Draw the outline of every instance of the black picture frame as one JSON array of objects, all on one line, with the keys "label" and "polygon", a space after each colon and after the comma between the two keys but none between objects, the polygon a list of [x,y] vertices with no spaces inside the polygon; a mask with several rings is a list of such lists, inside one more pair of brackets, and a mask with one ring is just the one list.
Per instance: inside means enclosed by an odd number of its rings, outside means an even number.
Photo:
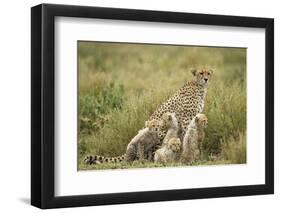
[{"label": "black picture frame", "polygon": [[[221,197],[254,195],[274,193],[274,20],[270,18],[264,18],[233,16],[155,11],[123,9],[119,9],[96,7],[43,4],[31,8],[31,204],[44,209],[49,208],[70,207],[113,204],[147,202]],[[154,22],[209,25],[247,27],[254,28],[264,28],[266,33],[265,63],[265,80],[266,120],[265,151],[265,184],[257,185],[215,187],[211,188],[186,189],[155,191],[103,194],[63,196],[57,197],[54,195],[55,183],[54,159],[55,107],[55,94],[54,43],[54,24],[55,18],[60,16],[68,17],[92,18]]]}]

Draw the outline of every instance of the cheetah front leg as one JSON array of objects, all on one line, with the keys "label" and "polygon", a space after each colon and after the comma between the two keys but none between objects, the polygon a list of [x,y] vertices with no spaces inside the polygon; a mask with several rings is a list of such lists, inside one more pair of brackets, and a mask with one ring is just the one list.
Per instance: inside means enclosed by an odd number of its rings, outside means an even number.
[{"label": "cheetah front leg", "polygon": [[140,161],[144,161],[144,145],[143,145],[139,143],[137,147],[137,157]]},{"label": "cheetah front leg", "polygon": [[148,152],[148,161],[153,161],[154,157],[153,159],[153,152],[154,151],[150,150]]}]

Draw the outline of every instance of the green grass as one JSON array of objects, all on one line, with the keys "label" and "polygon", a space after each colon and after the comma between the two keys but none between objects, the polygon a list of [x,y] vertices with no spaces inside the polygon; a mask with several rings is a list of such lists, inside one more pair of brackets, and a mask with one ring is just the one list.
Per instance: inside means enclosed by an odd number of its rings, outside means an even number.
[{"label": "green grass", "polygon": [[93,131],[97,131],[102,128],[106,119],[105,115],[113,109],[120,109],[123,103],[123,99],[124,89],[122,85],[116,86],[112,83],[109,85],[107,85],[99,89],[96,89],[89,92],[81,92],[79,98],[79,108],[80,134],[86,131],[89,132]]},{"label": "green grass", "polygon": [[[246,49],[238,48],[216,48],[179,46],[143,45],[84,42],[79,42],[78,48],[79,58],[79,139],[78,143],[79,169],[98,169],[131,168],[163,166],[152,163],[116,164],[112,165],[107,164],[87,166],[82,163],[83,157],[88,153],[110,156],[123,154],[129,141],[134,136],[157,107],[185,83],[193,77],[188,68],[207,65],[215,70],[208,89],[204,112],[210,121],[206,132],[206,138],[203,145],[204,156],[198,164],[202,165],[232,163],[246,163],[246,157]],[[173,166],[182,166],[175,163]]]}]

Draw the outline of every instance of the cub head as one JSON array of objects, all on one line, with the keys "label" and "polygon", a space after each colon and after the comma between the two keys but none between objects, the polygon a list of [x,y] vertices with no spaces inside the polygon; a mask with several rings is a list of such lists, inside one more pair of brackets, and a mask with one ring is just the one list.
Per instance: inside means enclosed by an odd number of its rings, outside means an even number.
[{"label": "cub head", "polygon": [[213,70],[204,68],[196,69],[192,68],[191,71],[191,72],[193,75],[196,81],[199,85],[206,86],[208,85],[209,81],[210,80],[213,73]]},{"label": "cub head", "polygon": [[200,113],[196,115],[195,118],[195,122],[198,127],[202,128],[206,128],[208,124],[208,119],[205,114],[200,114]]},{"label": "cub head", "polygon": [[173,128],[178,128],[178,123],[175,113],[173,113],[167,112],[163,114],[162,117],[164,127],[168,128],[166,129]]},{"label": "cub head", "polygon": [[149,129],[149,131],[155,131],[157,132],[159,130],[162,123],[160,121],[153,119],[154,120],[146,121],[145,123],[145,127]]},{"label": "cub head", "polygon": [[168,145],[167,143],[168,148],[174,152],[176,152],[176,153],[180,152],[181,148],[181,142],[179,138],[172,138],[168,141]]}]

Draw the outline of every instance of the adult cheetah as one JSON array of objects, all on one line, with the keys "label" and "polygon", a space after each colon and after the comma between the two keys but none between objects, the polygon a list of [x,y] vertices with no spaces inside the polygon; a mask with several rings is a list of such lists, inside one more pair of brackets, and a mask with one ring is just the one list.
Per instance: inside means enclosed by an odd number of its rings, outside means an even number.
[{"label": "adult cheetah", "polygon": [[[160,105],[156,111],[152,114],[149,120],[161,120],[162,115],[168,112],[175,113],[176,117],[177,118],[182,131],[181,138],[182,140],[188,126],[191,121],[197,114],[202,112],[204,107],[204,103],[207,91],[208,84],[213,73],[213,71],[209,69],[202,69],[192,69],[191,71],[193,75],[193,79],[187,83],[181,88],[171,97],[167,101]],[[161,128],[158,132],[159,139],[162,141],[166,134],[166,129]]]}]

